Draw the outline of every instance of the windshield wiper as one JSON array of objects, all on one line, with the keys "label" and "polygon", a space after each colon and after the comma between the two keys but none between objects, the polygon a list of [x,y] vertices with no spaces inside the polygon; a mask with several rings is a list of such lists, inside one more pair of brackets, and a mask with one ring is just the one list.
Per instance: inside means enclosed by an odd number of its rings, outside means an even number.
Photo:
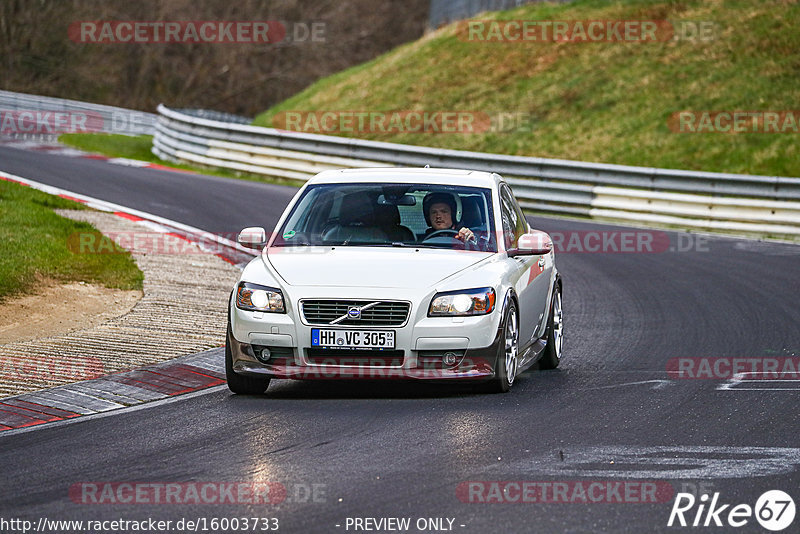
[{"label": "windshield wiper", "polygon": [[290,243],[286,242],[288,243],[275,244],[274,247],[284,247],[289,248],[287,247],[306,246],[310,246],[312,245],[308,242],[294,242]]},{"label": "windshield wiper", "polygon": [[420,246],[417,244],[412,244],[401,242],[393,242],[389,243],[374,243],[369,246],[386,247],[395,247],[412,248],[416,248]]},{"label": "windshield wiper", "polygon": [[446,245],[424,244],[417,244],[413,247],[420,248],[442,249],[450,249],[451,247]]}]

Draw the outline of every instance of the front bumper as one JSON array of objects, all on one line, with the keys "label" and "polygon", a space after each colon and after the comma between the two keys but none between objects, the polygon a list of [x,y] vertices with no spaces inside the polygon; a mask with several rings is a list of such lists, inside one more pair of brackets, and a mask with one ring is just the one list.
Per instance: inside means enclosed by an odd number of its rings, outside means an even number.
[{"label": "front bumper", "polygon": [[[500,332],[503,303],[498,302],[494,312],[481,316],[457,317],[428,317],[428,309],[435,292],[432,288],[420,289],[353,287],[345,288],[316,286],[282,287],[286,313],[253,312],[237,308],[232,295],[229,303],[231,332],[228,342],[231,348],[233,371],[246,375],[296,379],[381,378],[435,380],[484,380],[494,377],[498,351],[502,348]],[[336,329],[391,330],[395,331],[395,349],[383,351],[339,351],[335,349],[319,349],[312,346],[312,329],[325,326],[310,322],[302,312],[301,302],[320,300],[403,302],[410,304],[404,321],[394,326],[357,326],[335,325]],[[444,365],[443,357],[446,352],[455,352],[457,362],[453,365]],[[262,350],[268,348],[271,355],[265,359]]]},{"label": "front bumper", "polygon": [[[415,350],[386,351],[385,356],[375,351],[330,351],[331,358],[315,359],[309,356],[309,347],[295,344],[290,334],[251,334],[252,343],[239,341],[231,332],[228,337],[227,342],[231,349],[233,371],[244,375],[303,380],[326,379],[404,379],[427,380],[460,380],[481,381],[493,378],[502,341],[500,328],[494,328],[494,336],[489,345],[477,348],[469,347],[469,338],[449,337],[429,337],[416,338]],[[444,364],[441,357],[447,352],[454,352],[458,357],[459,362],[451,366]],[[270,357],[265,360],[261,355],[264,348],[270,351]],[[487,317],[481,319],[485,322],[491,324]]]}]

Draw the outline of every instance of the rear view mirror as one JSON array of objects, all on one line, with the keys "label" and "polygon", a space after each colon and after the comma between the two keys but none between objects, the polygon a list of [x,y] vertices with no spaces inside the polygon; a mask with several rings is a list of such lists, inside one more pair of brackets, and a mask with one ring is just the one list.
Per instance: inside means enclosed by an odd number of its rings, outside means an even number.
[{"label": "rear view mirror", "polygon": [[518,241],[517,248],[508,250],[508,256],[512,257],[524,255],[540,255],[547,254],[553,250],[553,246],[551,238],[547,233],[538,230],[534,230],[529,233],[523,234]]},{"label": "rear view mirror", "polygon": [[381,205],[410,206],[416,205],[416,197],[410,194],[406,194],[401,196],[393,196],[379,195],[377,203]]},{"label": "rear view mirror", "polygon": [[249,227],[244,229],[239,233],[237,241],[241,245],[248,248],[255,249],[263,248],[267,242],[265,229],[261,227]]}]

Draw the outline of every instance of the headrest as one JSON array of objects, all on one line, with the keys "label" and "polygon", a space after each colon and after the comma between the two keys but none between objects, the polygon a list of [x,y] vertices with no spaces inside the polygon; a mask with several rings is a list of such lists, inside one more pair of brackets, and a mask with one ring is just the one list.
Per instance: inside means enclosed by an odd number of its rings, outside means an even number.
[{"label": "headrest", "polygon": [[378,204],[375,209],[376,221],[379,226],[390,226],[399,225],[401,220],[399,210],[397,206],[389,204]]},{"label": "headrest", "polygon": [[366,193],[362,192],[356,192],[348,195],[344,197],[341,206],[339,219],[341,225],[347,225],[362,224],[366,226],[374,225],[375,218],[374,203]]},{"label": "headrest", "polygon": [[462,197],[462,209],[461,224],[469,228],[475,228],[483,226],[484,223],[481,208],[481,204],[478,197],[472,196]]}]

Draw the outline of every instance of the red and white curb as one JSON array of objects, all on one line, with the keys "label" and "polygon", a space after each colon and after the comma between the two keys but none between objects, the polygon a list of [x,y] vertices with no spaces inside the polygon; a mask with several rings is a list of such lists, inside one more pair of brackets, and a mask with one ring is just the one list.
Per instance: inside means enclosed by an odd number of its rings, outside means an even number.
[{"label": "red and white curb", "polygon": [[[0,399],[0,434],[5,435],[31,430],[46,424],[63,423],[81,417],[89,417],[143,404],[157,402],[222,386],[225,382],[223,351],[220,348],[164,362],[87,381],[75,383],[12,397]],[[154,231],[171,234],[196,244],[205,251],[209,243],[215,244],[213,253],[235,265],[243,265],[256,254],[239,244],[212,233],[155,215],[52,186],[0,171],[0,180],[12,182],[81,203],[89,207],[131,220]]]},{"label": "red and white curb", "polygon": [[8,173],[0,171],[0,180],[12,182],[80,203],[97,210],[111,213],[135,222],[153,231],[168,234],[187,241],[196,245],[202,250],[216,255],[231,264],[242,267],[258,254],[233,241],[201,229],[145,212],[85,195],[66,190]]},{"label": "red and white curb", "polygon": [[103,161],[112,164],[125,166],[158,170],[194,174],[198,174],[194,171],[181,169],[149,162],[124,158],[111,157],[87,152],[61,144],[56,141],[47,142],[24,139],[12,139],[0,139],[0,146],[6,146],[12,148],[40,152],[45,152],[50,154]]},{"label": "red and white curb", "polygon": [[226,384],[222,348],[207,351],[99,378],[6,398],[0,400],[0,435],[14,434],[39,428],[43,425],[57,423],[133,407],[144,404],[211,389]]}]

